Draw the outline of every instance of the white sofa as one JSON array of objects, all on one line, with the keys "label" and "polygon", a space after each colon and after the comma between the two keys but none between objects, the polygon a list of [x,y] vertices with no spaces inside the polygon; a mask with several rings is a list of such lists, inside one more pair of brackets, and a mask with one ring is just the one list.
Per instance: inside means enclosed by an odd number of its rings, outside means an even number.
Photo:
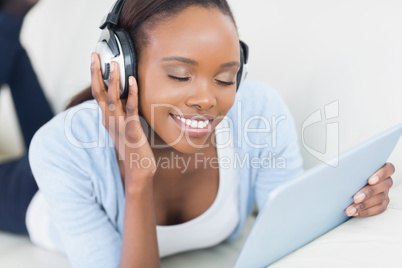
[{"label": "white sofa", "polygon": [[[320,162],[306,148],[322,151],[325,146],[325,123],[337,121],[339,128],[339,150],[342,151],[402,121],[402,78],[402,37],[400,33],[402,2],[395,0],[371,1],[360,0],[350,1],[343,0],[331,1],[310,0],[304,1],[292,0],[250,1],[230,0],[236,17],[241,37],[250,45],[250,78],[261,80],[273,85],[284,98],[294,115],[300,138],[304,121],[313,113],[329,104],[337,101],[340,113],[337,118],[311,125],[304,132],[304,138],[300,142],[306,170]],[[113,1],[79,0],[41,0],[26,18],[21,39],[31,58],[36,71],[55,112],[62,111],[69,98],[90,84],[89,70],[90,54],[93,50],[99,34],[98,26],[101,19],[108,11]],[[394,178],[395,184],[391,192],[391,202],[386,212],[374,217],[352,219],[276,263],[271,267],[402,267],[402,210],[402,167],[402,143],[401,141],[390,158],[397,168]],[[27,238],[0,232],[0,267],[69,267],[67,259],[59,254],[34,247]],[[224,243],[214,248],[182,254],[162,260],[163,267],[231,267],[253,222],[251,217],[241,239],[233,243]],[[22,139],[16,121],[9,91],[5,88],[0,95],[0,160],[15,157],[23,153]]]}]

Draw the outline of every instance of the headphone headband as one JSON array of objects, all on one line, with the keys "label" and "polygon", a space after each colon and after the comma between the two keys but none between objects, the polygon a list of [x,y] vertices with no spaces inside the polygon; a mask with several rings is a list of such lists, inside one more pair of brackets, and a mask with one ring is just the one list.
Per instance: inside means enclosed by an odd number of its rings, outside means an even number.
[{"label": "headphone headband", "polygon": [[[120,71],[120,98],[127,98],[128,94],[128,78],[133,75],[138,81],[137,70],[137,57],[135,51],[134,45],[129,34],[123,29],[118,27],[119,20],[124,4],[125,0],[117,0],[103,21],[100,27],[102,31],[100,38],[97,44],[96,51],[100,57],[103,80],[109,86],[110,68],[110,64],[112,60],[118,63]],[[244,42],[240,40],[240,54],[241,64],[239,72],[237,74],[237,83],[236,92],[246,76],[248,71],[248,59],[249,51],[248,47]]]},{"label": "headphone headband", "polygon": [[101,25],[100,27],[102,30],[106,28],[114,27],[117,27],[122,10],[124,3],[125,0],[117,0],[117,1],[111,10],[106,17],[104,21]]}]

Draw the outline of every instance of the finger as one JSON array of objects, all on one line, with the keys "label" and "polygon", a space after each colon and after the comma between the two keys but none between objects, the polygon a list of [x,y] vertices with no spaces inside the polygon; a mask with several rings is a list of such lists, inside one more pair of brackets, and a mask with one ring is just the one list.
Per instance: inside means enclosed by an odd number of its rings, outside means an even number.
[{"label": "finger", "polygon": [[126,116],[127,114],[126,123],[126,127],[125,132],[126,138],[131,148],[140,148],[143,144],[147,142],[144,132],[141,125],[138,113],[138,102],[139,104],[138,95],[138,85],[136,80],[133,76],[129,76],[129,92],[128,97],[126,103]]},{"label": "finger", "polygon": [[119,67],[117,63],[112,61],[110,65],[110,77],[108,90],[107,95],[107,103],[111,112],[113,112],[120,113],[118,112],[123,110],[121,108],[120,93],[120,74]]},{"label": "finger", "polygon": [[126,104],[126,112],[128,117],[135,115],[138,115],[138,87],[136,79],[132,76],[130,76],[129,79],[129,93]]},{"label": "finger", "polygon": [[393,183],[393,181],[391,177],[389,177],[384,180],[376,184],[372,185],[367,185],[354,196],[354,202],[356,203],[360,203],[377,194],[384,191],[388,190],[392,187]]},{"label": "finger", "polygon": [[98,103],[105,102],[107,94],[105,88],[101,73],[99,60],[99,56],[94,51],[91,56],[91,88],[93,97],[95,98]]},{"label": "finger", "polygon": [[388,194],[388,189],[387,191],[377,194],[368,199],[363,202],[359,203],[354,203],[347,208],[345,212],[346,212],[346,215],[350,216],[354,216],[357,212],[358,214],[362,211],[365,210],[382,203],[386,200],[389,199]]},{"label": "finger", "polygon": [[395,171],[395,168],[393,164],[388,162],[387,163],[386,162],[382,168],[381,168],[376,172],[369,178],[368,183],[371,185],[373,185],[380,182],[393,175]]},{"label": "finger", "polygon": [[376,215],[381,213],[385,211],[389,203],[389,198],[388,198],[381,203],[363,210],[354,215],[354,217],[364,217]]},{"label": "finger", "polygon": [[102,114],[102,122],[104,126],[108,129],[108,124],[107,120],[109,117],[110,112],[109,111],[106,107],[106,102],[107,94],[105,84],[102,77],[100,65],[100,60],[98,54],[94,52],[91,56],[91,89],[92,95],[96,100],[101,110]]}]

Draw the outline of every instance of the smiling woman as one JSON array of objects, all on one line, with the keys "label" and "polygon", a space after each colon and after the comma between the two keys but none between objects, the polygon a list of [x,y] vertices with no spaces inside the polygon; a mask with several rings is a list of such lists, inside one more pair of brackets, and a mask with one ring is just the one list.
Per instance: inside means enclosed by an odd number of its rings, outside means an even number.
[{"label": "smiling woman", "polygon": [[[242,231],[247,217],[251,214],[255,201],[260,208],[272,189],[302,173],[302,163],[293,118],[283,101],[273,89],[261,83],[246,81],[240,85],[247,56],[244,43],[240,42],[235,22],[227,2],[223,0],[128,0],[117,2],[103,26],[104,33],[111,33],[102,47],[120,51],[107,60],[104,50],[92,54],[91,75],[91,87],[74,99],[67,110],[59,114],[36,133],[30,148],[30,162],[39,190],[29,205],[27,216],[27,226],[31,240],[37,245],[58,250],[66,254],[74,267],[158,267],[160,257],[191,250],[214,246],[222,241],[236,239]],[[379,183],[386,182],[377,191],[385,197],[389,186],[391,168],[387,166]],[[271,156],[282,160],[280,165],[257,167],[254,162]],[[370,215],[382,212],[386,207],[372,211]],[[96,147],[88,148],[87,143],[96,143]],[[242,164],[235,166],[239,158]],[[376,200],[371,206],[380,204]]]},{"label": "smiling woman", "polygon": [[[190,119],[196,115],[202,116],[207,115],[216,119],[211,122],[211,130],[215,128],[222,120],[234,103],[236,91],[235,81],[240,65],[240,48],[236,28],[231,19],[216,9],[211,10],[200,7],[192,7],[187,9],[174,19],[166,22],[160,27],[156,27],[149,35],[149,44],[142,49],[138,67],[140,96],[140,110],[147,122],[151,122],[151,127],[160,134],[160,138],[168,144],[174,143],[182,129],[173,126],[170,114],[177,110],[183,118]],[[198,146],[203,145],[211,135],[190,135],[198,133],[186,128],[189,136],[185,135],[182,140],[171,147],[181,152],[194,153],[194,146],[190,146],[184,137],[190,137],[191,142]],[[163,107],[152,109],[152,104],[161,104],[166,103],[172,105],[175,109]],[[155,112],[155,122],[151,121],[151,112]],[[212,50],[205,48],[213,48],[214,53],[209,52]],[[181,57],[168,55],[181,55]]]}]

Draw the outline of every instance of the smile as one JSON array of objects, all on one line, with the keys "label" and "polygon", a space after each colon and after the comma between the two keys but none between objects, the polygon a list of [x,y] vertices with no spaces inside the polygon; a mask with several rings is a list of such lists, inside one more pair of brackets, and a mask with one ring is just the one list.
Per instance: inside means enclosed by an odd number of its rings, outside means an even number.
[{"label": "smile", "polygon": [[203,120],[194,120],[182,118],[176,115],[174,115],[172,116],[180,120],[188,126],[191,126],[193,128],[200,128],[200,129],[204,128],[208,125],[209,121],[210,120],[201,121]]},{"label": "smile", "polygon": [[180,128],[183,131],[190,136],[198,137],[202,137],[208,134],[211,130],[211,124],[210,120],[198,120],[181,118],[181,117],[176,115],[170,114],[170,115],[174,120]]}]

